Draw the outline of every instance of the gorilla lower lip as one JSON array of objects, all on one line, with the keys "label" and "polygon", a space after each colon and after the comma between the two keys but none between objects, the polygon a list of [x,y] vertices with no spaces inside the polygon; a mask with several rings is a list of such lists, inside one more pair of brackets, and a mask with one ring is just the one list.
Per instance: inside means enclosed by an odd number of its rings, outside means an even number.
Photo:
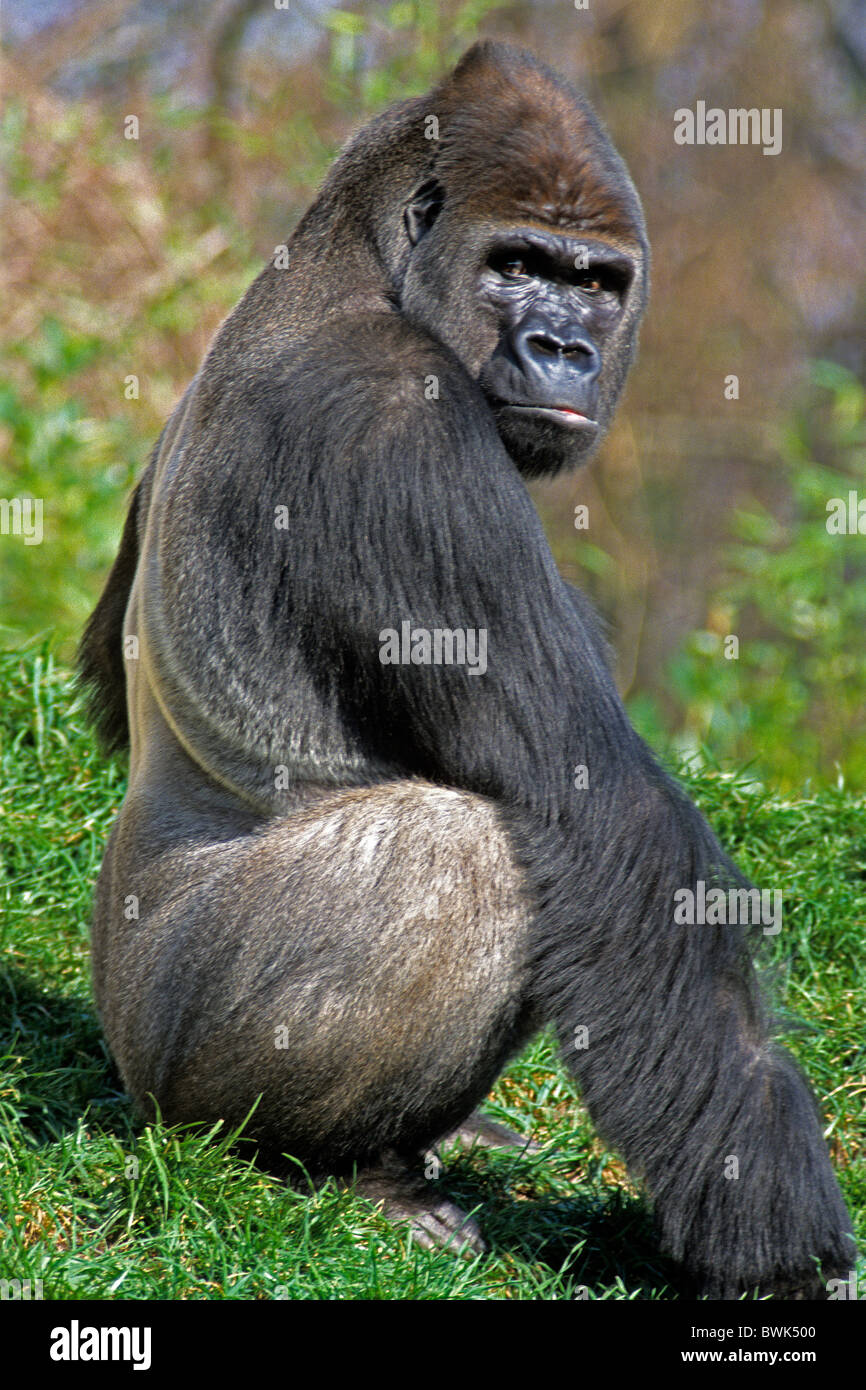
[{"label": "gorilla lower lip", "polygon": [[593,430],[597,429],[597,422],[570,407],[558,406],[526,405],[511,403],[507,403],[508,408],[549,419],[572,429],[584,428]]}]

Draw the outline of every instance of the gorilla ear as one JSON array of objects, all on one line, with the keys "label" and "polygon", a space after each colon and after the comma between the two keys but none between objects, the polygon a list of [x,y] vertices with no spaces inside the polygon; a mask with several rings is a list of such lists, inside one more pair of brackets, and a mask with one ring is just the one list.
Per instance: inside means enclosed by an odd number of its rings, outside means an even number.
[{"label": "gorilla ear", "polygon": [[444,200],[444,191],[436,178],[432,177],[421,184],[404,210],[404,222],[411,245],[415,246],[432,226],[442,208]]}]

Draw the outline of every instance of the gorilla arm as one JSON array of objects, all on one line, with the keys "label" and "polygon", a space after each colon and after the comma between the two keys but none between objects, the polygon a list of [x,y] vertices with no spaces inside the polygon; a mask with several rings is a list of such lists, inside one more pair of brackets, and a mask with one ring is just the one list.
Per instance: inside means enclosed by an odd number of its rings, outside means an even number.
[{"label": "gorilla arm", "polygon": [[[324,402],[318,458],[345,457],[354,493],[351,518],[341,511],[340,489],[323,489],[313,525],[324,536],[339,538],[326,566],[312,566],[308,604],[315,614],[334,592],[352,596],[321,635],[318,678],[348,661],[343,697],[377,757],[394,757],[405,770],[493,798],[500,807],[536,907],[531,953],[531,1003],[538,1016],[554,1020],[595,1122],[650,1188],[666,1247],[711,1291],[729,1296],[733,1288],[815,1289],[813,1255],[823,1258],[826,1272],[847,1267],[849,1222],[831,1169],[814,1100],[788,1053],[773,1047],[741,927],[674,925],[674,892],[701,882],[726,887],[746,884],[695,807],[662,771],[630,727],[599,647],[597,632],[556,571],[535,510],[466,374],[418,336],[405,342],[403,327],[368,325],[351,336],[363,360],[365,328],[370,328],[369,401],[354,400],[338,366],[320,379],[337,388]],[[375,636],[407,619],[418,627],[487,629],[487,672],[477,677],[458,667],[380,664]],[[403,364],[377,402],[375,359]],[[575,790],[572,773],[579,763],[589,769],[589,789]],[[419,383],[436,378],[440,399],[426,401]],[[739,1155],[739,1180],[725,1176],[729,1155]],[[574,1029],[587,1028],[590,1046],[575,1050]]]}]

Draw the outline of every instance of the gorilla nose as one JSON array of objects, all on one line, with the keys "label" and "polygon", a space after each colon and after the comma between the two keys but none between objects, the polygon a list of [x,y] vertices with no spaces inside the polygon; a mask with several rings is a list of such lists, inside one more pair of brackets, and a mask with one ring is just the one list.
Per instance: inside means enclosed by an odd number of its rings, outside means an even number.
[{"label": "gorilla nose", "polygon": [[563,380],[578,375],[585,384],[593,382],[600,372],[601,358],[592,341],[581,333],[546,325],[542,328],[536,325],[524,324],[517,329],[512,338],[512,348],[519,365],[529,380],[541,378],[546,381],[556,378]]}]

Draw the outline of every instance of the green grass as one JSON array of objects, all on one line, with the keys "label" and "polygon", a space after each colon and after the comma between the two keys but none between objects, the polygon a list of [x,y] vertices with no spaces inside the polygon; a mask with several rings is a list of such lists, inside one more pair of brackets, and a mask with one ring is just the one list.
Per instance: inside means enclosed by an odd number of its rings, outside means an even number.
[{"label": "green grass", "polygon": [[[0,1253],[0,1278],[41,1279],[45,1299],[568,1299],[582,1287],[595,1299],[669,1299],[672,1269],[655,1249],[647,1208],[619,1161],[600,1145],[548,1038],[542,1036],[510,1067],[487,1102],[487,1112],[545,1144],[541,1156],[451,1151],[439,1182],[451,1197],[480,1215],[491,1253],[470,1262],[420,1250],[361,1200],[329,1186],[311,1195],[259,1171],[231,1135],[136,1124],[102,1040],[90,998],[87,941],[91,895],[106,835],[124,793],[124,764],[99,755],[68,680],[45,648],[0,656],[0,895],[0,1226],[6,1229]],[[836,789],[783,800],[752,783],[705,771],[691,780],[691,790],[740,861],[761,885],[785,886],[785,930],[769,946],[778,1006],[804,1024],[788,1037],[821,1096],[840,1178],[862,1241],[866,1238],[863,1104],[866,1093],[862,974],[866,943],[866,812],[863,801]]]}]

